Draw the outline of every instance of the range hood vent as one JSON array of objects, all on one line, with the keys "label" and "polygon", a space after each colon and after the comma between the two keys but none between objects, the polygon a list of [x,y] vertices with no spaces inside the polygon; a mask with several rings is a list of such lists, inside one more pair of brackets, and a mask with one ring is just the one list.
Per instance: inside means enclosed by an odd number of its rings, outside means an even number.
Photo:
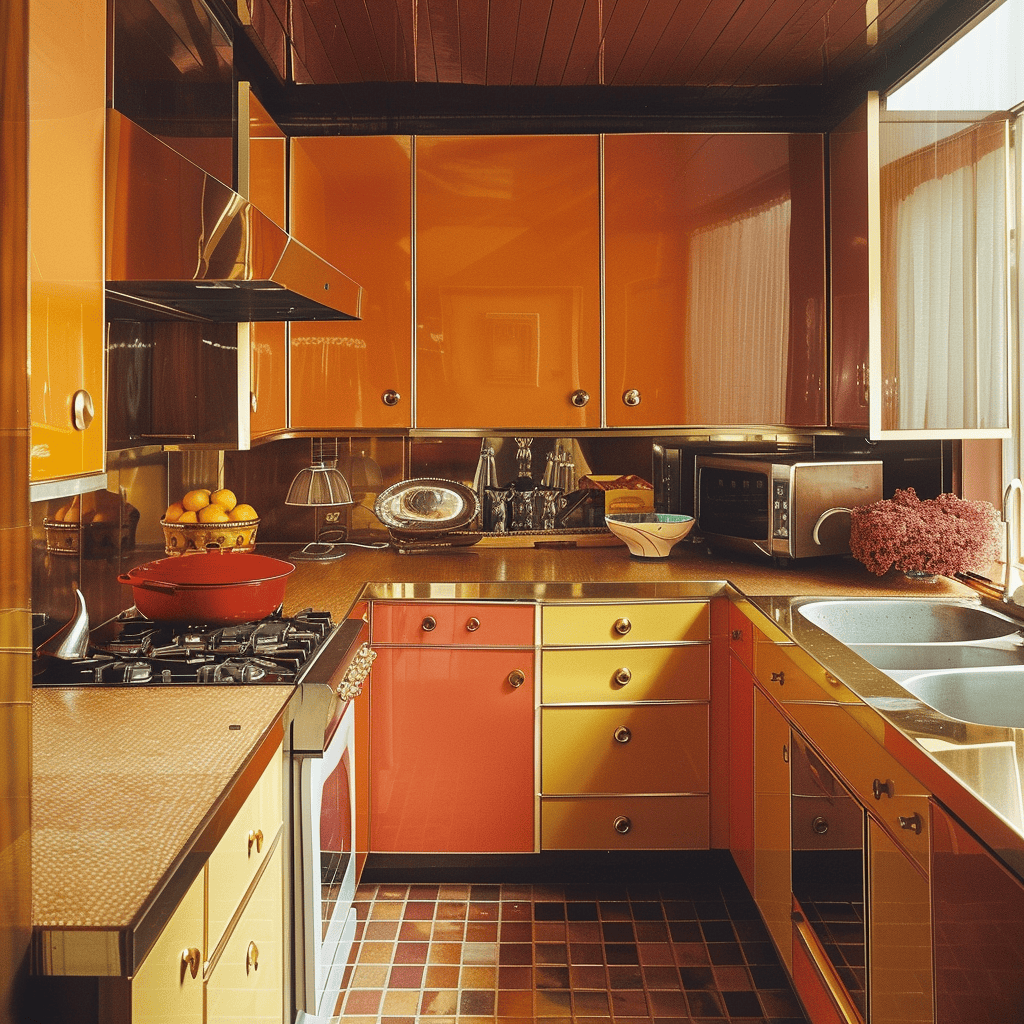
[{"label": "range hood vent", "polygon": [[118,112],[110,110],[107,128],[106,315],[108,320],[151,321],[184,319],[221,322],[268,321],[319,321],[360,319],[362,288],[288,234],[244,198]]}]

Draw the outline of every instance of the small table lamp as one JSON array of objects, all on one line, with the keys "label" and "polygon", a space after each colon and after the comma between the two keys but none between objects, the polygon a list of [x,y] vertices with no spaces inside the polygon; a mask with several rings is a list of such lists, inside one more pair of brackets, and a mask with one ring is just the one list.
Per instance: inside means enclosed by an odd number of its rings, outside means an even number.
[{"label": "small table lamp", "polygon": [[[314,539],[299,550],[291,553],[288,557],[294,560],[324,561],[340,559],[345,553],[338,544],[319,541],[319,512],[322,507],[336,507],[353,504],[351,488],[343,475],[336,467],[337,457],[337,442],[336,438],[334,459],[329,462],[324,458],[323,439],[315,439],[311,446],[311,465],[300,470],[291,482],[285,501],[286,505],[310,507],[314,508]],[[318,442],[319,458],[316,446]]]}]

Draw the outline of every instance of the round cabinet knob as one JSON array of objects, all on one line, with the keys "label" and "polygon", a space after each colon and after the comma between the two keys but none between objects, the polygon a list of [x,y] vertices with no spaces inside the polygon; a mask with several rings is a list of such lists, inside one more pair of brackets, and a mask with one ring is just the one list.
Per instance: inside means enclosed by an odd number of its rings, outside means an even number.
[{"label": "round cabinet knob", "polygon": [[620,635],[625,635],[629,633],[631,629],[631,623],[629,619],[623,617],[614,622],[613,627],[614,631]]},{"label": "round cabinet knob", "polygon": [[743,641],[743,629],[736,629],[732,630],[730,636],[732,640],[737,641]]},{"label": "round cabinet knob", "polygon": [[510,685],[514,688],[518,688],[522,686],[526,679],[525,673],[521,670],[515,669],[509,673],[507,679]]},{"label": "round cabinet knob", "polygon": [[470,617],[466,624],[467,631],[474,632],[479,629],[481,624],[479,619],[475,617]]},{"label": "round cabinet knob", "polygon": [[255,941],[250,941],[247,949],[246,958],[246,971],[247,975],[252,971],[258,970],[258,961],[259,951]]},{"label": "round cabinet knob", "polygon": [[632,677],[631,670],[627,667],[622,667],[616,671],[614,678],[615,682],[620,686],[624,686],[628,684]]},{"label": "round cabinet knob", "polygon": [[578,408],[582,408],[586,406],[590,399],[589,393],[582,389],[578,389],[571,394],[570,399],[572,405]]},{"label": "round cabinet knob", "polygon": [[72,423],[75,430],[82,431],[88,428],[94,418],[95,412],[93,400],[90,394],[87,390],[82,389],[75,392],[72,397]]},{"label": "round cabinet knob", "polygon": [[819,835],[823,835],[827,833],[829,828],[829,824],[826,818],[822,816],[816,816],[812,821],[811,826],[814,833]]},{"label": "round cabinet knob", "polygon": [[422,621],[422,630],[425,632],[433,631],[436,627],[437,623],[435,618],[431,616],[427,616]]},{"label": "round cabinet knob", "polygon": [[623,393],[622,400],[625,405],[629,407],[637,407],[641,402],[641,396],[639,391],[635,389],[630,389]]},{"label": "round cabinet knob", "polygon": [[182,975],[187,968],[193,979],[197,977],[201,961],[201,955],[199,949],[195,947],[188,947],[182,950],[181,955]]},{"label": "round cabinet knob", "polygon": [[391,388],[383,392],[381,399],[384,404],[389,407],[393,407],[397,405],[401,399],[401,394]]},{"label": "round cabinet knob", "polygon": [[623,744],[629,743],[631,739],[631,731],[626,726],[621,726],[614,731],[613,737],[616,742]]},{"label": "round cabinet knob", "polygon": [[616,832],[624,835],[630,832],[632,826],[631,821],[627,816],[620,815],[615,818],[613,822],[613,826]]}]

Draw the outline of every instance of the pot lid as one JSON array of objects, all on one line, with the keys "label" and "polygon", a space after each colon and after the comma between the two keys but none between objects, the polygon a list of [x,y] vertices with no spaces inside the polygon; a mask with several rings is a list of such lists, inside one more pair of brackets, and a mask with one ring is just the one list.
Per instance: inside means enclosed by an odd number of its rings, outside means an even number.
[{"label": "pot lid", "polygon": [[214,549],[208,551],[159,559],[131,569],[126,575],[129,583],[148,581],[173,584],[181,586],[219,586],[252,583],[288,576],[296,567],[289,562],[253,553]]},{"label": "pot lid", "polygon": [[393,485],[382,492],[376,499],[374,511],[380,521],[390,528],[408,532],[425,533],[443,533],[462,528],[471,522],[479,510],[479,502],[476,493],[464,484],[437,478],[415,478]]}]

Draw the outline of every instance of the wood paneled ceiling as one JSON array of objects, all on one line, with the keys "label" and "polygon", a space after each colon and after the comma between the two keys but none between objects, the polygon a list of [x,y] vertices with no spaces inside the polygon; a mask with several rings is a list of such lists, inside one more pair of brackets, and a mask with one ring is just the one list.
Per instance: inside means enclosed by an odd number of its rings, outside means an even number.
[{"label": "wood paneled ceiling", "polygon": [[599,107],[615,106],[620,90],[636,98],[650,96],[656,115],[664,102],[697,115],[706,105],[719,111],[791,109],[838,111],[848,96],[891,84],[986,6],[987,0],[247,0],[247,33],[274,68],[283,88],[307,87],[305,102],[297,91],[287,103],[307,117],[325,97],[344,97],[356,107],[369,96],[414,96],[408,86],[434,86],[435,103],[461,95],[456,87],[486,87],[491,107],[529,90],[540,90],[549,109],[558,107],[559,89],[575,98],[605,89]]}]

